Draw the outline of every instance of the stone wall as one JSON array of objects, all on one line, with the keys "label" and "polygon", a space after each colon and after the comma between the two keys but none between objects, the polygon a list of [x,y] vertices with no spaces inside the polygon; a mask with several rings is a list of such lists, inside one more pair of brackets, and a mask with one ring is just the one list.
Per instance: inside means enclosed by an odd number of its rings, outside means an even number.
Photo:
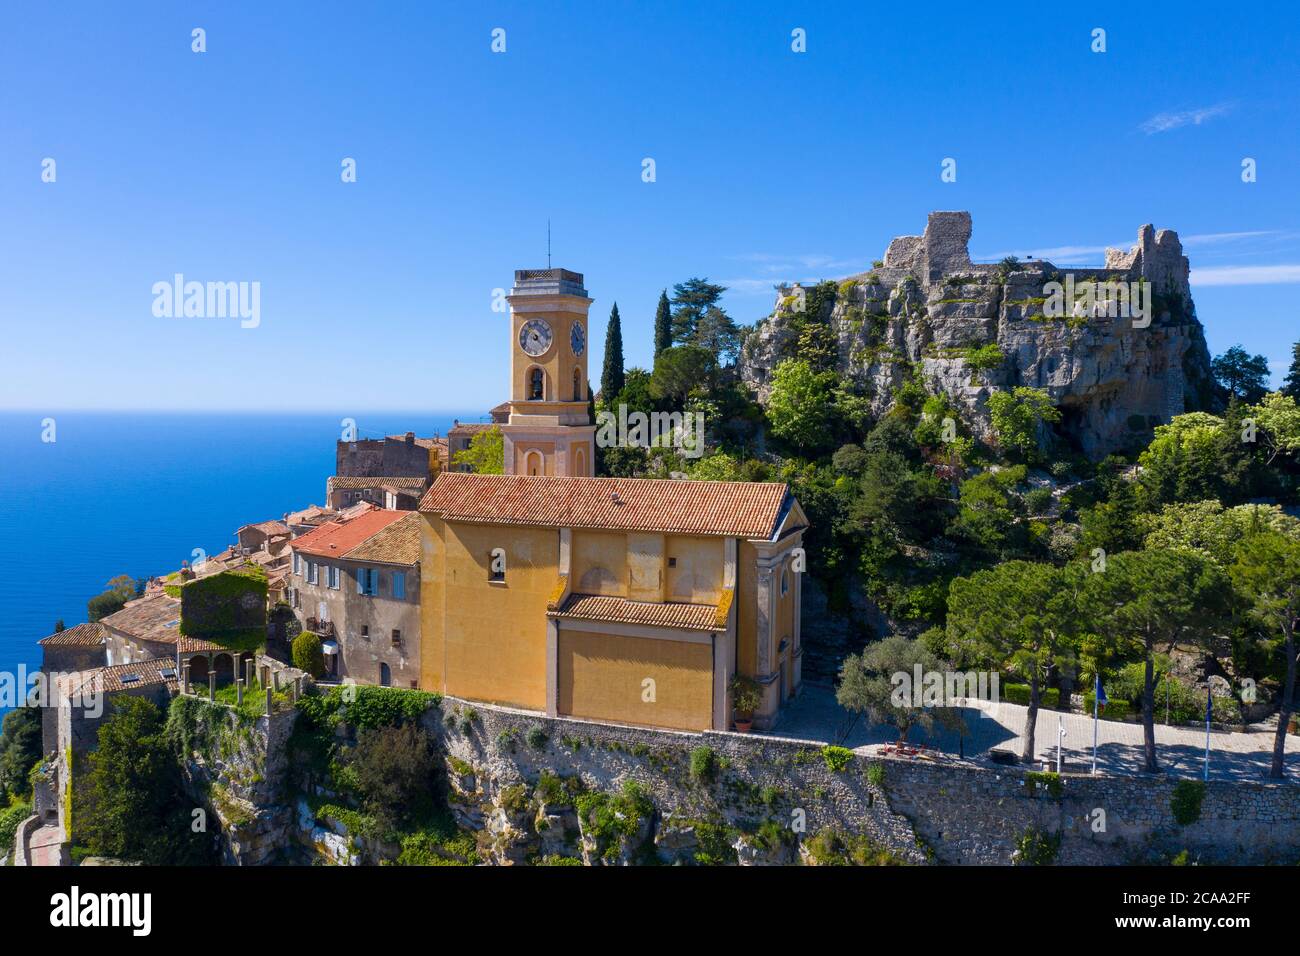
[{"label": "stone wall", "polygon": [[292,842],[293,808],[289,805],[286,785],[289,778],[287,744],[298,715],[293,708],[252,719],[227,706],[188,696],[181,698],[183,704],[194,711],[187,757],[183,769],[191,796],[208,815],[208,831],[218,836],[223,863],[230,865],[257,865],[282,861]]},{"label": "stone wall", "polygon": [[[1061,837],[1056,862],[1071,864],[1122,864],[1165,861],[1184,850],[1203,862],[1294,863],[1300,860],[1300,787],[1212,782],[1206,788],[1199,820],[1185,827],[1175,823],[1169,804],[1177,781],[1168,778],[1064,776],[1057,784],[1038,783],[1023,770],[946,759],[941,763],[859,755],[839,773],[829,768],[817,743],[771,737],[712,732],[693,734],[610,726],[563,718],[551,718],[447,698],[427,719],[448,756],[453,808],[462,824],[485,831],[489,859],[510,864],[564,849],[565,831],[580,826],[572,813],[511,809],[509,795],[535,787],[541,772],[578,776],[588,788],[614,793],[629,779],[641,783],[657,808],[651,832],[661,860],[669,863],[693,838],[684,821],[719,819],[741,831],[741,862],[793,862],[793,855],[756,856],[745,835],[769,819],[786,826],[805,820],[804,840],[825,828],[867,836],[914,863],[1013,864],[1022,838],[1031,830]],[[691,778],[691,751],[708,746],[721,763],[711,784]],[[568,846],[584,848],[581,834],[568,833]],[[541,819],[550,819],[554,825],[537,830]]]}]

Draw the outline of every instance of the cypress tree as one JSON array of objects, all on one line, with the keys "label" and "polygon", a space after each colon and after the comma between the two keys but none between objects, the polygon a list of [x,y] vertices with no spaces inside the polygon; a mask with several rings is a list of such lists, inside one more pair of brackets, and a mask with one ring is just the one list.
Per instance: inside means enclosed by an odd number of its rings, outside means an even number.
[{"label": "cypress tree", "polygon": [[654,355],[656,359],[662,351],[672,346],[672,332],[670,303],[665,290],[661,291],[661,296],[657,308],[654,326]]},{"label": "cypress tree", "polygon": [[604,361],[601,379],[601,390],[604,401],[609,404],[622,390],[625,383],[623,347],[619,310],[615,302],[611,311],[606,335]]},{"label": "cypress tree", "polygon": [[1281,392],[1300,402],[1300,341],[1293,346],[1293,359],[1288,373],[1284,381]]}]

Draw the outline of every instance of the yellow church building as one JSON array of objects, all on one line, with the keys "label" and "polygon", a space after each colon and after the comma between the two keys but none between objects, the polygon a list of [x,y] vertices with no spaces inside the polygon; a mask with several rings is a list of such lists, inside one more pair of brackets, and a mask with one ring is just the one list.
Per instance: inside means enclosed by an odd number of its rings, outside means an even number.
[{"label": "yellow church building", "polygon": [[511,401],[504,432],[504,475],[443,472],[422,498],[421,615],[421,685],[424,689],[561,716],[688,730],[731,728],[730,678],[738,673],[756,681],[763,699],[753,715],[756,728],[770,727],[801,684],[800,573],[805,515],[785,484],[592,477],[595,438],[587,401],[587,297],[580,274],[557,269],[517,272],[511,296]]}]

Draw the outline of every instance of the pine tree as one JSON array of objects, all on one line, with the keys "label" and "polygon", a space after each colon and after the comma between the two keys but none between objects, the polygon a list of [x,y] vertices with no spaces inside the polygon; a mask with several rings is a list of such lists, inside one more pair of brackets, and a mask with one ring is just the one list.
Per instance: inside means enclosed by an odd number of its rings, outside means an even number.
[{"label": "pine tree", "polygon": [[657,358],[661,352],[668,348],[672,347],[672,320],[670,303],[665,290],[661,291],[661,296],[657,308],[654,326],[654,357]]},{"label": "pine tree", "polygon": [[603,399],[607,403],[614,400],[624,387],[624,362],[620,315],[616,302],[611,311],[606,335],[604,360],[601,379],[601,390]]},{"label": "pine tree", "polygon": [[1300,341],[1293,346],[1293,360],[1281,390],[1284,394],[1300,402]]},{"label": "pine tree", "polygon": [[674,309],[672,315],[672,340],[676,345],[697,344],[697,326],[710,307],[715,306],[727,287],[708,282],[707,278],[694,277],[674,286],[674,295],[671,300]]}]

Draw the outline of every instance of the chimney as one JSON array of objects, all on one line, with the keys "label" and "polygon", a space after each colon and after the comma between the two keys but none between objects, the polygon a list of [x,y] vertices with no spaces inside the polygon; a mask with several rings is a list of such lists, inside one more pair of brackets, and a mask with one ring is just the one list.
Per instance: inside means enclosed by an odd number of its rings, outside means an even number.
[{"label": "chimney", "polygon": [[415,438],[415,433],[412,431],[408,431],[405,436],[405,440],[408,445],[414,444]]}]

